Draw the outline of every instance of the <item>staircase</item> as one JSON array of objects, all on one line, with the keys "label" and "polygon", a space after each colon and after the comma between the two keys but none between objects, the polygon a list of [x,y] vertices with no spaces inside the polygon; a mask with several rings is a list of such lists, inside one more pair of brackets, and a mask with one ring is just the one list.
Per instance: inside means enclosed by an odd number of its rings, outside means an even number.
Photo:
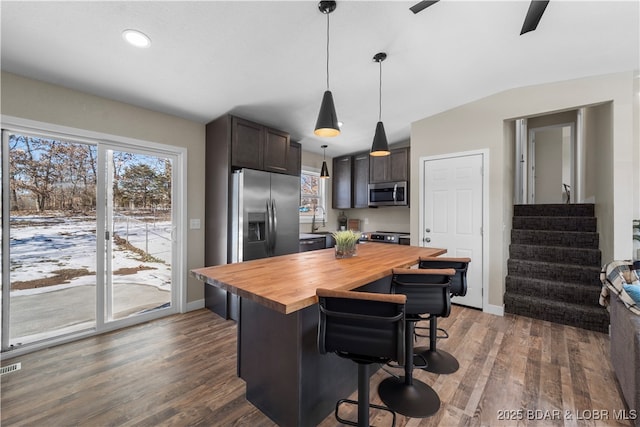
[{"label": "staircase", "polygon": [[599,305],[601,258],[593,204],[553,204],[549,205],[515,205],[513,221],[504,299],[505,312],[601,332],[608,332],[609,318],[607,310]]}]

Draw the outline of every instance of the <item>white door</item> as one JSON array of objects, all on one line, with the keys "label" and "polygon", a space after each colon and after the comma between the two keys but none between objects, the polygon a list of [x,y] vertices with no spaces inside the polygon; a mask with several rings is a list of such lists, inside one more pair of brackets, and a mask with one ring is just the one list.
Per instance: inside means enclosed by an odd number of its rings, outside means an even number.
[{"label": "white door", "polygon": [[471,261],[467,274],[468,288],[466,296],[453,298],[452,301],[458,304],[479,308],[483,308],[483,238],[482,234],[483,214],[483,153],[424,160],[423,168],[424,172],[423,201],[422,211],[423,219],[420,239],[422,246],[446,248],[448,257],[469,257]]}]

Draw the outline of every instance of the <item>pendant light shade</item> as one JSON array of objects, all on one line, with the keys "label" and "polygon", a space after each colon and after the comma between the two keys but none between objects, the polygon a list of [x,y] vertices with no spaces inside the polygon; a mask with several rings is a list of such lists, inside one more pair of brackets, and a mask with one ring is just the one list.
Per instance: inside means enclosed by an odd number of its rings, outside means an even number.
[{"label": "pendant light shade", "polygon": [[379,79],[379,120],[377,123],[373,141],[370,153],[371,156],[385,156],[390,155],[387,138],[381,118],[382,100],[382,63],[387,57],[386,53],[380,52],[373,57],[373,61],[379,63],[380,68]]},{"label": "pendant light shade", "polygon": [[323,161],[321,169],[320,177],[325,179],[329,178],[329,174],[327,165],[325,157],[325,151],[328,146],[326,145],[322,145],[321,147],[323,150]]},{"label": "pendant light shade", "polygon": [[337,116],[331,91],[327,90],[324,93],[314,133],[319,136],[324,137],[333,137],[340,134],[340,130],[338,124]]},{"label": "pendant light shade", "polygon": [[374,137],[370,154],[372,156],[382,156],[391,155],[388,147],[388,143],[386,135],[382,121],[378,121],[377,123]]},{"label": "pendant light shade", "polygon": [[318,5],[319,10],[327,16],[326,61],[326,74],[327,78],[326,85],[327,87],[324,93],[314,132],[315,135],[323,137],[333,137],[340,134],[340,130],[332,94],[329,88],[329,14],[335,10],[336,6],[336,1],[320,1]]}]

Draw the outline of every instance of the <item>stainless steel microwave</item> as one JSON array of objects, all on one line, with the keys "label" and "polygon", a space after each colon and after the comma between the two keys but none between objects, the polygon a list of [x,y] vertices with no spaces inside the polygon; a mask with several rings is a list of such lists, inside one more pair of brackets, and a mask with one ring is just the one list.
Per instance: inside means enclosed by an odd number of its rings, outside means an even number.
[{"label": "stainless steel microwave", "polygon": [[368,202],[369,206],[408,206],[408,185],[406,181],[399,181],[397,182],[390,182],[370,184],[368,186]]}]

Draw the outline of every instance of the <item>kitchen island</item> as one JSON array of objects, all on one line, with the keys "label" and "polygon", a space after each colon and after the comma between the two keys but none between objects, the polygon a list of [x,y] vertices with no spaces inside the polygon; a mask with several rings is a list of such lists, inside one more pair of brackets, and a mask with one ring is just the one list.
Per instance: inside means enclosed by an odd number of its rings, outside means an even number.
[{"label": "kitchen island", "polygon": [[315,426],[334,410],[336,400],[347,396],[357,389],[357,369],[354,363],[334,355],[322,355],[318,353],[316,340],[318,317],[316,289],[321,288],[389,293],[391,270],[397,267],[405,268],[417,264],[419,257],[437,256],[447,252],[441,249],[367,242],[359,245],[357,257],[336,260],[333,248],[191,270],[192,275],[208,285],[226,290],[241,297],[238,330],[238,374],[246,383],[246,398],[280,426]]}]

